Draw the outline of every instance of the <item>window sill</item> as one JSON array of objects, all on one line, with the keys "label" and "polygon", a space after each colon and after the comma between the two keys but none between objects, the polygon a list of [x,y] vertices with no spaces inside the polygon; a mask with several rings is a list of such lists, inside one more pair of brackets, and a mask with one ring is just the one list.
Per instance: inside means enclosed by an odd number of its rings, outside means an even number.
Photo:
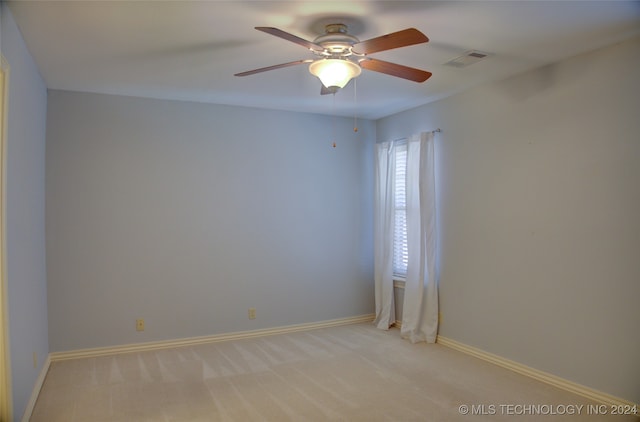
[{"label": "window sill", "polygon": [[398,277],[394,277],[393,282],[394,289],[395,288],[404,289],[405,287],[405,279]]}]

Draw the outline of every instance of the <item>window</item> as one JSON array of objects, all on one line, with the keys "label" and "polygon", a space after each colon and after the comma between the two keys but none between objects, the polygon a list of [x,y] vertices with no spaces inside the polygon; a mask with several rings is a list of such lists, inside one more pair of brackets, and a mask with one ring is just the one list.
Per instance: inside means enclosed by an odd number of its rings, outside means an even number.
[{"label": "window", "polygon": [[395,163],[394,190],[394,217],[393,260],[393,270],[394,276],[403,278],[406,277],[408,257],[407,248],[407,236],[406,181],[407,153],[407,144],[403,143],[396,146]]}]

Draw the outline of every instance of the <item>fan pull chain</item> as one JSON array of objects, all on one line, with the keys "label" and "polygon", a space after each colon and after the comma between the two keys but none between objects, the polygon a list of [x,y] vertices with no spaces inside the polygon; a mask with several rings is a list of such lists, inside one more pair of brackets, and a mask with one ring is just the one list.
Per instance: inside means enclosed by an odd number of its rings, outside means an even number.
[{"label": "fan pull chain", "polygon": [[332,137],[333,141],[332,145],[335,149],[337,145],[335,140],[336,138],[336,123],[335,102],[335,92],[333,92],[332,95],[332,124]]},{"label": "fan pull chain", "polygon": [[357,78],[353,80],[354,84],[354,132],[358,132],[357,121]]}]

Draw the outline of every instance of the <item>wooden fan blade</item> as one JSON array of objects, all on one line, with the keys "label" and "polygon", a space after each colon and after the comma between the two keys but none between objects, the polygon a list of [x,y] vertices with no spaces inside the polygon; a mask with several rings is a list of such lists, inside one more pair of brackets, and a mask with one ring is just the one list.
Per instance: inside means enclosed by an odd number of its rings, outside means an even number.
[{"label": "wooden fan blade", "polygon": [[356,43],[352,47],[352,51],[356,54],[370,54],[378,52],[427,42],[429,41],[428,37],[421,32],[414,28],[411,28]]},{"label": "wooden fan blade", "polygon": [[275,36],[297,44],[305,47],[311,50],[316,51],[324,51],[323,47],[319,45],[306,40],[281,30],[277,28],[271,27],[254,27],[258,30]]},{"label": "wooden fan blade", "polygon": [[365,69],[390,75],[417,82],[423,82],[432,76],[433,73],[397,64],[370,58],[360,60],[360,66]]},{"label": "wooden fan blade", "polygon": [[248,71],[235,74],[234,76],[246,76],[267,71],[278,69],[301,64],[313,62],[313,59],[308,59],[304,60],[300,60],[292,62],[281,64],[265,67]]}]

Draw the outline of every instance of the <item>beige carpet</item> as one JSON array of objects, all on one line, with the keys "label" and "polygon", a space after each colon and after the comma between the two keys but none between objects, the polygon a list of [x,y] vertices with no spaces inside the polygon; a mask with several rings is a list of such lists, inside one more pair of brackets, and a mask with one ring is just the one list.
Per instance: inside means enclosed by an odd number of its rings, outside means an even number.
[{"label": "beige carpet", "polygon": [[[31,417],[32,422],[169,421],[543,421],[638,421],[633,417],[587,414],[590,401],[439,345],[413,344],[399,338],[399,330],[381,331],[366,323],[310,331],[148,352],[53,362]],[[459,412],[462,405],[468,405],[469,415]],[[558,414],[575,411],[574,415]]]}]

